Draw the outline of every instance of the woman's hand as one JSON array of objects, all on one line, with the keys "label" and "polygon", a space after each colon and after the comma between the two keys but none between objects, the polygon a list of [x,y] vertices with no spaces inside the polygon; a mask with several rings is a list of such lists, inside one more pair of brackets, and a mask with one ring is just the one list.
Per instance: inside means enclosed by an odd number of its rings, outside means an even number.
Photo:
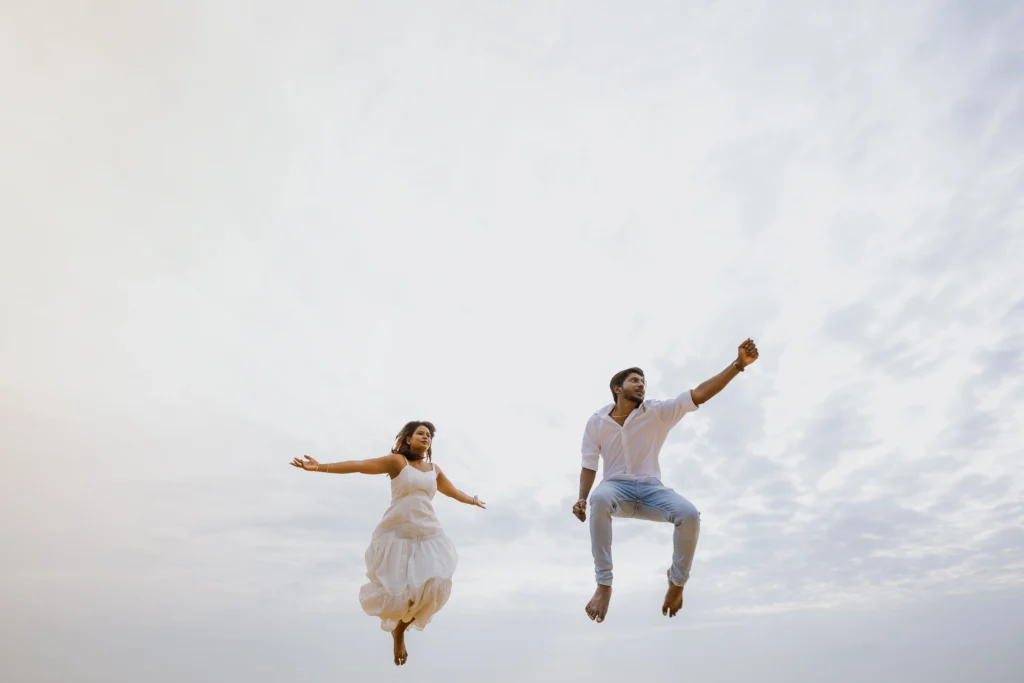
[{"label": "woman's hand", "polygon": [[469,503],[470,504],[481,508],[486,510],[486,504],[482,501],[476,496],[474,496]]},{"label": "woman's hand", "polygon": [[290,465],[309,471],[316,471],[320,464],[318,461],[305,454],[304,456],[305,460],[298,458],[294,458]]}]

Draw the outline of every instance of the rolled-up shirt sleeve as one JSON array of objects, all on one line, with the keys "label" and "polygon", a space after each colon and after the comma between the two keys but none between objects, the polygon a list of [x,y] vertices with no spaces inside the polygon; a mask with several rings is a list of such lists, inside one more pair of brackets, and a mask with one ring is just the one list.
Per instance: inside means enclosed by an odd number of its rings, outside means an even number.
[{"label": "rolled-up shirt sleeve", "polygon": [[598,439],[598,430],[596,420],[592,417],[587,423],[584,432],[581,445],[582,465],[583,468],[597,471],[599,466],[600,456],[600,445]]},{"label": "rolled-up shirt sleeve", "polygon": [[677,422],[686,414],[700,409],[694,402],[691,394],[691,390],[686,390],[673,399],[658,402],[655,408],[662,420],[673,422]]}]

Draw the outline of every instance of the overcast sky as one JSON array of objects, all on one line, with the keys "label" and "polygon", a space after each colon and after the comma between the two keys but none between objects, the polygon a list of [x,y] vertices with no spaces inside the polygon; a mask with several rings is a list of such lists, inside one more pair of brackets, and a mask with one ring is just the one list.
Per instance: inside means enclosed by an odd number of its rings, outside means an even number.
[{"label": "overcast sky", "polygon": [[[0,445],[0,679],[15,682],[375,681],[476,682],[671,680],[1016,682],[1024,679],[1024,55],[1024,6],[1014,0],[970,2],[243,2],[239,1],[0,3]],[[587,527],[572,517],[585,419],[608,401],[608,377],[631,364],[647,370],[652,399],[673,396],[724,369],[748,335],[759,344],[761,360],[674,432],[661,455],[665,480],[702,510],[702,532],[681,618],[660,616],[672,527],[622,520],[615,525],[616,590],[607,622],[595,626],[582,610],[594,587]],[[387,635],[358,606],[365,546],[390,497],[387,478],[306,474],[286,464],[305,452],[325,462],[383,455],[408,419],[436,422],[435,458],[456,485],[488,502],[486,512],[438,497],[435,508],[461,555],[450,602],[425,632],[409,635],[410,664],[396,672]]]}]

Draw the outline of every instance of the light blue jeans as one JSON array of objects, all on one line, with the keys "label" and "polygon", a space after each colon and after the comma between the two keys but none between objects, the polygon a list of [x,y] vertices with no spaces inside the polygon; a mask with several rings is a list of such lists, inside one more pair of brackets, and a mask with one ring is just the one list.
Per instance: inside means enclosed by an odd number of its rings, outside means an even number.
[{"label": "light blue jeans", "polygon": [[673,490],[660,484],[607,480],[600,483],[590,496],[590,528],[596,580],[599,585],[612,585],[612,517],[629,518],[672,523],[675,527],[673,541],[674,546],[669,578],[676,586],[684,586],[688,578],[699,534],[700,514],[694,505]]}]

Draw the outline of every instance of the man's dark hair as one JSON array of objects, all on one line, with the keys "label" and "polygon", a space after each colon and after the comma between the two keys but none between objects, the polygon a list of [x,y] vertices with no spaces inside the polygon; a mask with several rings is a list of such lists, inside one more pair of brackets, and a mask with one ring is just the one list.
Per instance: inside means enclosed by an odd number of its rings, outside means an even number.
[{"label": "man's dark hair", "polygon": [[625,381],[630,375],[635,373],[645,378],[643,370],[637,367],[631,367],[617,373],[611,378],[610,385],[613,401],[617,401],[617,396],[614,390],[617,387],[622,387]]}]

